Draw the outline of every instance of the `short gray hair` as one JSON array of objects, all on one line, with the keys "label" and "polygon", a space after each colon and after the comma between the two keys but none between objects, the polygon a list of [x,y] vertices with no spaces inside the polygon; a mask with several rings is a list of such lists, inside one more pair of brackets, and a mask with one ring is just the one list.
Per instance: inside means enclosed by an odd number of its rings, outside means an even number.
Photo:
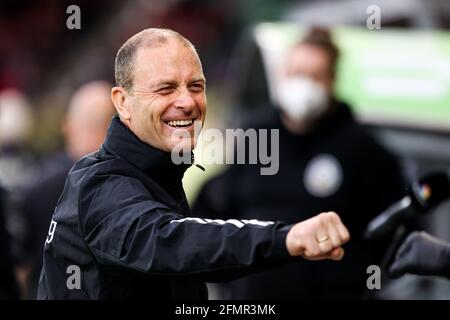
[{"label": "short gray hair", "polygon": [[144,46],[149,47],[161,46],[168,42],[170,38],[177,40],[186,47],[190,47],[195,51],[193,44],[187,39],[177,32],[169,29],[157,28],[148,28],[134,35],[125,42],[118,51],[115,60],[115,77],[116,85],[124,88],[128,91],[132,91],[134,76],[134,65],[136,54],[139,48]]}]

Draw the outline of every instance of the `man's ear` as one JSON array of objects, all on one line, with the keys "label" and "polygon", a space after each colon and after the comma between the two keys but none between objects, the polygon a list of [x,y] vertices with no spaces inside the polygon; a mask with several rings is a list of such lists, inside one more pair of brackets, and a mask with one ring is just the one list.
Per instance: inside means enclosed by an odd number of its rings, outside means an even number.
[{"label": "man's ear", "polygon": [[111,91],[111,98],[114,105],[116,109],[119,114],[121,119],[126,120],[130,120],[131,116],[130,111],[129,113],[130,101],[129,102],[130,97],[127,94],[125,89],[122,87],[113,87]]}]

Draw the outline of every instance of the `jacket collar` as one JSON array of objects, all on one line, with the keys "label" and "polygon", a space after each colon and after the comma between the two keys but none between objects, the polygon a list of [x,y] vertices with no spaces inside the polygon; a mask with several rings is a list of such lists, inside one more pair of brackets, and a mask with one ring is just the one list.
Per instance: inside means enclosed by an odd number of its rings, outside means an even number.
[{"label": "jacket collar", "polygon": [[124,159],[148,175],[155,176],[155,175],[175,178],[181,180],[185,172],[192,164],[183,164],[177,165],[172,162],[170,153],[161,150],[141,141],[126,125],[121,122],[118,115],[115,115],[112,120],[103,146],[106,150]]}]

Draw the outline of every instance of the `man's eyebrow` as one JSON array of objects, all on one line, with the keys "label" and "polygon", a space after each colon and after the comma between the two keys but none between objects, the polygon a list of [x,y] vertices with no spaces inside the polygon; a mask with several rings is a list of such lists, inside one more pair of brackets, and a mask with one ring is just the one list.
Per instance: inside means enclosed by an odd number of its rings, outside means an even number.
[{"label": "man's eyebrow", "polygon": [[[162,79],[151,84],[151,88],[157,88],[165,86],[169,86],[174,87],[178,86],[178,81],[169,79]],[[206,79],[203,77],[197,77],[199,78],[195,78],[189,81],[189,84],[191,84],[199,82],[206,84]]]},{"label": "man's eyebrow", "polygon": [[164,86],[177,86],[178,84],[178,82],[174,80],[167,79],[163,79],[161,80],[160,80],[151,84],[151,86],[152,88]]},{"label": "man's eyebrow", "polygon": [[190,81],[189,80],[189,84],[195,83],[198,82],[203,82],[204,84],[206,83],[206,79],[203,77],[197,77],[199,78],[195,78]]}]

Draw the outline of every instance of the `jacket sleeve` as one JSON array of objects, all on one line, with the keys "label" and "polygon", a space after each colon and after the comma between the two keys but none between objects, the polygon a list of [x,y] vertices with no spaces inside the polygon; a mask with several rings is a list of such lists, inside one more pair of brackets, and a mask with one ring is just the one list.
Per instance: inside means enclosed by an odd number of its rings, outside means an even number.
[{"label": "jacket sleeve", "polygon": [[80,195],[80,221],[86,243],[98,262],[105,266],[114,268],[118,267],[145,273],[173,276],[188,276],[211,282],[230,280],[261,269],[273,267],[292,260],[287,251],[285,244],[286,235],[291,226],[279,222],[250,220],[218,220],[190,217],[183,217],[154,199],[137,179],[120,176],[108,176],[99,178]]}]

